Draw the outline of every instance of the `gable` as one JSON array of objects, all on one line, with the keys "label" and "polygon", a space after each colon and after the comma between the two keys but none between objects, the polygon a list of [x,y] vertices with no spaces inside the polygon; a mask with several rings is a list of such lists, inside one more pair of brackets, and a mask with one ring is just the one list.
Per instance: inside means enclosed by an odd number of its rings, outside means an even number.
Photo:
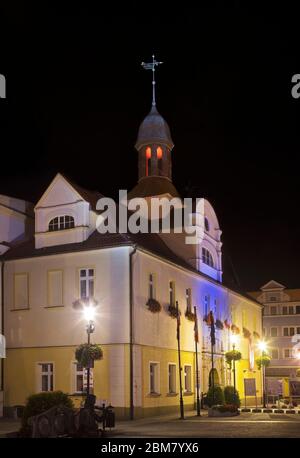
[{"label": "gable", "polygon": [[62,175],[58,173],[38,202],[35,207],[35,209],[51,207],[60,205],[64,205],[74,203],[80,201],[85,201],[82,197],[66,179]]},{"label": "gable", "polygon": [[260,288],[260,289],[264,291],[267,290],[281,290],[285,289],[285,286],[273,280],[271,280]]}]

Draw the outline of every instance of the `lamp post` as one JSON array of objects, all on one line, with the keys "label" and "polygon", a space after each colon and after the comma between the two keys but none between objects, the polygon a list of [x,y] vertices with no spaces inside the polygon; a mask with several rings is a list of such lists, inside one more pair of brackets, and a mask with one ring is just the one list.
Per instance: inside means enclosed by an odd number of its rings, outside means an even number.
[{"label": "lamp post", "polygon": [[[232,334],[231,336],[231,340],[233,352],[235,353],[236,344],[238,343],[238,336],[236,334]],[[234,354],[233,361],[233,365],[234,389],[234,396],[236,396],[236,375],[235,358],[235,354]]]},{"label": "lamp post", "polygon": [[[95,331],[95,324],[94,322],[95,310],[93,306],[89,305],[88,307],[84,307],[83,311],[84,317],[87,322],[86,326],[87,338],[87,342],[89,346],[90,344],[90,338],[91,334]],[[90,393],[90,370],[91,362],[89,359],[87,370],[87,397]]]},{"label": "lamp post", "polygon": [[265,341],[260,341],[258,344],[258,346],[261,352],[261,369],[262,385],[263,403],[263,408],[266,408],[266,402],[265,383],[265,364],[263,364],[263,357],[265,356],[267,348],[267,345]]}]

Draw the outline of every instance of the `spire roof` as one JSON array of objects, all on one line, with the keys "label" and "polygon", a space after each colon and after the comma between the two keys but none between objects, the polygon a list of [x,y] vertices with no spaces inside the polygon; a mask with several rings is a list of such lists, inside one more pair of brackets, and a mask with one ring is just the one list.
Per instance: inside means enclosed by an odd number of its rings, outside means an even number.
[{"label": "spire roof", "polygon": [[148,115],[144,119],[141,124],[139,128],[138,135],[135,147],[138,151],[142,147],[151,144],[162,144],[166,146],[171,150],[174,146],[171,136],[169,127],[167,123],[157,110],[155,105],[153,105]]}]

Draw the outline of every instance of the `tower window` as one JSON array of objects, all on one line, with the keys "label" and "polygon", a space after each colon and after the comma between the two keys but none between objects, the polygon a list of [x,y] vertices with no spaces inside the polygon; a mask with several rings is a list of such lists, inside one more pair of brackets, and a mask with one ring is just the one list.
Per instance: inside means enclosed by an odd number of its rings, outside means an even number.
[{"label": "tower window", "polygon": [[67,229],[74,228],[74,219],[73,217],[68,215],[63,215],[65,216],[60,216],[53,219],[49,222],[49,231],[57,231]]},{"label": "tower window", "polygon": [[148,147],[146,149],[146,176],[149,176],[151,173],[151,149],[152,148]]},{"label": "tower window", "polygon": [[211,254],[206,248],[202,248],[202,262],[210,266],[210,267],[214,267],[213,259]]},{"label": "tower window", "polygon": [[162,169],[162,158],[163,152],[161,147],[157,147],[157,165],[159,173],[161,173]]}]

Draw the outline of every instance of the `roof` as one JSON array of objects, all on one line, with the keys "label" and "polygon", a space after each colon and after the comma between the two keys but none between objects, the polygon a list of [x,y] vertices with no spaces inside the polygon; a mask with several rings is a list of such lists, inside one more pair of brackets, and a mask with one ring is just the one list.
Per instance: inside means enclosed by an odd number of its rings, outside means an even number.
[{"label": "roof", "polygon": [[137,139],[135,147],[139,150],[142,147],[150,143],[154,143],[163,144],[167,146],[171,150],[174,146],[171,136],[169,127],[167,123],[157,110],[156,106],[152,106],[150,113],[146,116],[140,125]]},{"label": "roof", "polygon": [[147,197],[164,195],[168,194],[174,197],[180,197],[178,192],[173,184],[169,178],[165,177],[153,176],[145,177],[140,179],[138,183],[128,194],[128,198],[129,200],[136,197]]}]

